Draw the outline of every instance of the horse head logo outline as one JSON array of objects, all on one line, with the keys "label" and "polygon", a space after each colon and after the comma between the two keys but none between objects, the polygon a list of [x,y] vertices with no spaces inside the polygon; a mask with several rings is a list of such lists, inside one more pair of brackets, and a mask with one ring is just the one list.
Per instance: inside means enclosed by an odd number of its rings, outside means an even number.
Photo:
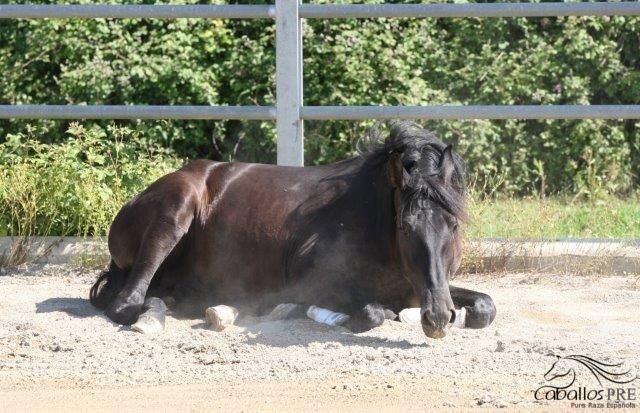
[{"label": "horse head logo outline", "polygon": [[[635,381],[639,377],[633,375],[630,369],[624,370],[623,362],[615,364],[605,363],[583,355],[556,356],[556,359],[550,368],[544,375],[545,380],[549,382],[551,387],[562,389],[568,388],[575,383],[577,375],[576,368],[581,369],[583,366],[595,378],[600,386],[603,386],[603,381],[617,384],[626,384]],[[558,386],[555,384],[561,382],[564,377],[568,378],[564,385]]]}]

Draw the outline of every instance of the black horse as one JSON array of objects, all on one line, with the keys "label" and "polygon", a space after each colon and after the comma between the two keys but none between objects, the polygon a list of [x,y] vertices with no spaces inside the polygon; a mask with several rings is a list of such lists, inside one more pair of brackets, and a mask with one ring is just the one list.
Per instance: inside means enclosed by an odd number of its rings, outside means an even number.
[{"label": "black horse", "polygon": [[432,338],[442,338],[456,308],[467,307],[466,327],[481,328],[490,324],[495,316],[495,306],[488,295],[451,286],[448,281],[456,272],[461,262],[461,235],[459,224],[465,213],[465,169],[461,158],[433,135],[412,124],[401,123],[393,126],[387,139],[357,157],[330,165],[300,168],[257,164],[227,163],[197,160],[161,178],[127,203],[117,215],[111,227],[108,242],[112,260],[109,270],[102,274],[91,289],[91,301],[117,323],[130,324],[136,321],[147,297],[200,298],[206,305],[232,304],[261,314],[282,302],[319,306],[351,315],[351,328],[359,332],[374,327],[383,322],[385,309],[397,312],[404,308],[421,306],[423,333]]}]

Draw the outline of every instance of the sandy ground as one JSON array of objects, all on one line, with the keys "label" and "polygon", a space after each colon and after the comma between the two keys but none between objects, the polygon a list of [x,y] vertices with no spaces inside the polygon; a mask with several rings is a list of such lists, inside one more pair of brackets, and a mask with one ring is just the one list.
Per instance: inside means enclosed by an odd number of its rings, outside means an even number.
[{"label": "sandy ground", "polygon": [[604,360],[621,361],[640,372],[640,284],[635,277],[578,277],[536,274],[465,277],[454,284],[490,293],[498,306],[498,317],[492,326],[483,330],[452,330],[444,340],[427,340],[419,327],[389,321],[368,333],[353,334],[340,327],[326,327],[309,320],[255,323],[218,332],[207,330],[202,320],[183,320],[169,317],[164,333],[148,337],[111,323],[85,300],[96,272],[67,266],[49,265],[20,268],[0,276],[0,411],[111,410],[198,411],[215,409],[229,411],[336,410],[363,411],[381,410],[424,411],[434,407],[464,409],[478,406],[514,410],[565,410],[569,402],[537,402],[532,392],[544,382],[543,375],[558,355],[585,354]]}]

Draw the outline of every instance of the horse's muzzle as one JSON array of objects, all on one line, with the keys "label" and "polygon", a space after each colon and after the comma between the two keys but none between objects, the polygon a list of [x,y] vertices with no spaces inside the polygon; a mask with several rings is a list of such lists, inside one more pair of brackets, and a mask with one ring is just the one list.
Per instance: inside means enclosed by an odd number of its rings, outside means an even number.
[{"label": "horse's muzzle", "polygon": [[442,338],[446,336],[446,329],[452,319],[454,307],[448,288],[440,290],[427,290],[425,293],[425,299],[421,311],[421,322],[423,331],[427,337],[437,339]]}]

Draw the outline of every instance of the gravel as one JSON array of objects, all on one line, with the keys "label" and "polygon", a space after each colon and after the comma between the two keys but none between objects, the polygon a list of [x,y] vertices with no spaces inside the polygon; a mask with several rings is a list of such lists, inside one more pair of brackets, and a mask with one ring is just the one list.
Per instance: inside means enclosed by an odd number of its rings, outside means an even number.
[{"label": "gravel", "polygon": [[453,330],[442,340],[427,339],[419,327],[391,321],[367,333],[353,334],[342,327],[331,327],[308,320],[265,322],[253,318],[219,332],[209,330],[202,319],[179,319],[168,316],[164,332],[149,337],[112,323],[87,302],[88,290],[98,272],[65,265],[31,265],[8,271],[0,279],[0,397],[10,409],[51,410],[79,407],[91,410],[112,407],[182,409],[224,408],[269,411],[288,409],[332,410],[346,407],[352,410],[378,408],[414,411],[432,407],[567,408],[562,402],[537,402],[532,395],[557,355],[584,354],[603,360],[621,361],[640,372],[638,313],[640,306],[640,283],[634,277],[583,277],[539,274],[513,274],[467,277],[455,281],[456,285],[489,293],[497,303],[498,317],[492,326],[483,330]]}]

